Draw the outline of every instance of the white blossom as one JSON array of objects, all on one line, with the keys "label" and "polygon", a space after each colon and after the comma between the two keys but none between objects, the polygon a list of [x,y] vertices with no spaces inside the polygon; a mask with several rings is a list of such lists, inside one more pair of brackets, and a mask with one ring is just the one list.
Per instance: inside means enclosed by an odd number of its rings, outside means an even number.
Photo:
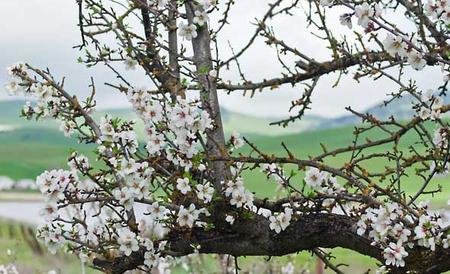
[{"label": "white blossom", "polygon": [[315,189],[320,187],[322,183],[325,179],[326,178],[325,173],[322,172],[318,169],[314,167],[310,167],[312,168],[309,168],[305,175],[305,180],[306,184]]},{"label": "white blossom", "polygon": [[126,256],[130,256],[132,252],[135,252],[139,250],[139,243],[137,239],[136,234],[131,231],[127,228],[123,228],[118,231],[118,238],[117,242],[120,246],[119,250],[123,252]]},{"label": "white blossom", "polygon": [[394,56],[398,54],[398,55],[402,57],[406,55],[405,46],[403,43],[402,38],[398,36],[394,36],[390,34],[389,33],[383,41],[383,45],[385,49],[390,55]]},{"label": "white blossom", "polygon": [[154,220],[160,220],[164,218],[168,212],[168,210],[163,206],[158,204],[160,203],[157,202],[155,202],[153,203],[147,207],[148,213],[149,211],[149,216]]},{"label": "white blossom", "polygon": [[381,11],[378,5],[376,4],[372,6],[371,6],[366,2],[362,2],[364,3],[355,7],[355,15],[358,19],[358,24],[365,28],[367,28],[369,24],[371,16],[372,17],[376,17],[380,16],[381,12]]},{"label": "white blossom", "polygon": [[282,212],[275,216],[270,216],[269,220],[270,222],[269,226],[271,230],[274,230],[277,234],[286,229],[289,225],[292,218],[292,209],[288,208],[285,208],[284,212]]},{"label": "white blossom", "polygon": [[116,188],[113,192],[114,198],[120,202],[118,203],[124,206],[126,210],[128,210],[132,209],[134,202],[133,195],[133,190],[127,187],[124,187],[120,188]]},{"label": "white blossom", "polygon": [[244,145],[244,141],[240,138],[240,134],[238,132],[234,131],[233,131],[230,138],[230,141],[233,147],[233,149],[237,149],[243,146]]},{"label": "white blossom", "polygon": [[384,258],[386,259],[385,264],[400,267],[404,267],[405,263],[404,258],[408,256],[408,254],[405,250],[401,243],[395,243],[391,242],[384,250]]},{"label": "white blossom", "polygon": [[214,191],[214,188],[211,187],[209,181],[208,183],[204,185],[200,184],[196,185],[197,192],[197,196],[201,201],[202,199],[205,203],[209,203],[212,199]]},{"label": "white blossom", "polygon": [[5,88],[9,95],[17,95],[19,93],[20,87],[18,81],[18,80],[14,79],[10,79],[10,81],[5,84]]},{"label": "white blossom", "polygon": [[159,254],[155,253],[152,251],[146,251],[144,255],[144,264],[151,269],[151,268],[155,267],[158,263],[160,259]]},{"label": "white blossom", "polygon": [[187,178],[178,178],[177,180],[177,184],[176,186],[179,191],[186,196],[187,192],[191,191],[191,187],[189,183],[189,179]]},{"label": "white blossom", "polygon": [[191,228],[194,226],[194,222],[198,219],[199,215],[199,211],[197,210],[196,209],[194,204],[190,204],[189,208],[185,208],[182,204],[180,207],[177,216],[177,221],[179,225],[183,227],[185,226]]},{"label": "white blossom", "polygon": [[205,11],[195,10],[195,15],[193,19],[193,23],[198,25],[201,26],[205,25],[208,21],[209,20],[208,15]]},{"label": "white blossom", "polygon": [[194,25],[187,25],[182,22],[181,22],[179,26],[179,35],[183,37],[184,39],[188,40],[192,40],[192,39],[197,37],[197,27]]},{"label": "white blossom", "polygon": [[226,215],[225,221],[229,223],[230,225],[234,225],[233,224],[235,220],[235,217],[231,215]]},{"label": "white blossom", "polygon": [[421,53],[415,50],[413,50],[409,52],[406,53],[408,62],[411,66],[413,68],[416,70],[421,70],[425,67],[426,63],[426,62]]}]

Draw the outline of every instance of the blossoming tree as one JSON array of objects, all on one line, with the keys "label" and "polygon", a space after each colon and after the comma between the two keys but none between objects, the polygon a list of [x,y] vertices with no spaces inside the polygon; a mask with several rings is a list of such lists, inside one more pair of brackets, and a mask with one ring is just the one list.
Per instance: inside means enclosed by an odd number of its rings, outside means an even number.
[{"label": "blossoming tree", "polygon": [[[447,188],[429,189],[433,178],[449,171],[449,126],[443,115],[450,110],[443,102],[450,73],[449,45],[450,1],[420,1],[272,0],[243,47],[227,56],[218,50],[218,40],[233,11],[234,0],[144,0],[122,1],[78,0],[80,29],[85,56],[78,61],[90,66],[104,64],[117,75],[117,83],[107,83],[108,88],[128,98],[138,116],[145,124],[146,140],[139,144],[134,129],[136,123],[107,115],[97,122],[92,116],[95,106],[95,84],[91,82],[92,95],[81,101],[65,89],[64,80],[58,80],[47,70],[42,70],[25,63],[19,63],[8,68],[10,79],[6,87],[10,93],[35,98],[24,106],[22,113],[25,118],[54,118],[62,121],[61,128],[66,136],[76,135],[80,142],[96,146],[96,159],[89,159],[76,151],[70,155],[67,170],[46,171],[36,179],[45,200],[42,215],[46,222],[38,228],[37,235],[53,253],[63,247],[106,273],[120,273],[135,269],[151,272],[153,268],[165,268],[178,258],[194,254],[228,254],[234,256],[281,256],[307,250],[315,253],[336,273],[346,271],[332,263],[323,248],[343,247],[379,260],[379,273],[438,273],[450,270],[449,221],[438,211],[429,209],[422,199]],[[228,139],[224,136],[218,93],[244,92],[244,96],[252,96],[255,92],[307,84],[300,99],[292,101],[291,116],[273,124],[285,127],[300,119],[309,108],[316,85],[322,76],[333,72],[352,75],[356,80],[364,78],[393,82],[397,87],[386,100],[386,105],[406,95],[414,99],[410,106],[417,113],[407,121],[399,121],[394,117],[385,120],[348,108],[364,122],[354,130],[354,141],[340,148],[330,149],[323,144],[323,153],[302,158],[295,156],[283,142],[284,155],[270,155],[258,148],[258,144],[234,134]],[[330,60],[317,61],[277,36],[270,23],[273,18],[291,16],[304,10],[309,28],[320,38],[329,43]],[[280,69],[272,79],[249,80],[240,65],[241,58],[261,37],[276,54]],[[436,84],[435,92],[421,90],[415,81],[404,75],[405,70],[423,70],[434,65],[442,68],[443,82]],[[271,199],[258,197],[247,188],[242,175],[246,172],[262,172],[279,192]],[[130,70],[140,66],[153,84],[151,88],[137,88],[116,68],[115,63],[124,63]],[[337,23],[328,13],[340,13],[340,23],[351,29],[356,38],[353,42],[337,35],[335,29],[328,26]],[[417,193],[404,192],[404,179],[414,175]],[[375,159],[386,161],[386,167],[381,170],[372,168],[370,163]],[[226,71],[237,71],[242,80],[221,78]],[[391,23],[396,14],[402,14],[403,25]],[[372,131],[381,132],[375,140],[366,136]],[[338,164],[332,159],[343,155],[347,160]],[[143,217],[136,214],[136,208],[146,207]],[[247,146],[251,152],[245,154],[236,149]],[[410,149],[403,151],[398,147],[406,142]]]}]

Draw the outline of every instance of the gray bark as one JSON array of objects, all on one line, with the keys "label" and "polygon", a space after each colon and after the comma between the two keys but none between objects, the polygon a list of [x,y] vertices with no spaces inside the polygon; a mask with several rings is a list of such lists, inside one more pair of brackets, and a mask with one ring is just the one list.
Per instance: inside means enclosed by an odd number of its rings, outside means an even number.
[{"label": "gray bark", "polygon": [[[198,34],[197,37],[192,40],[192,44],[194,53],[194,60],[197,71],[198,80],[201,87],[200,94],[203,108],[208,111],[214,123],[214,128],[206,132],[208,137],[206,145],[207,147],[208,158],[224,156],[225,150],[225,141],[222,120],[220,111],[220,107],[218,99],[216,83],[215,79],[211,79],[205,71],[208,71],[213,68],[210,44],[210,35],[207,24],[197,29]],[[228,177],[229,169],[225,161],[212,162],[212,167],[215,180],[214,185],[217,190],[221,189],[221,184],[219,183]],[[192,2],[187,1],[185,5],[189,24],[193,24],[194,12],[196,8]]]}]

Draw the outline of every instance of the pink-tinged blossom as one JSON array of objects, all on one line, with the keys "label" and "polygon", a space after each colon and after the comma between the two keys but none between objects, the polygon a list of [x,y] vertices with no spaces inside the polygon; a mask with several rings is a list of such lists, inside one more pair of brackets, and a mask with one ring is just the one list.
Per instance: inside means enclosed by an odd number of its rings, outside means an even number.
[{"label": "pink-tinged blossom", "polygon": [[408,251],[407,253],[401,243],[397,243],[391,242],[384,250],[384,255],[383,255],[386,260],[385,263],[386,265],[390,265],[398,267],[404,267],[405,263],[404,258],[408,256]]}]

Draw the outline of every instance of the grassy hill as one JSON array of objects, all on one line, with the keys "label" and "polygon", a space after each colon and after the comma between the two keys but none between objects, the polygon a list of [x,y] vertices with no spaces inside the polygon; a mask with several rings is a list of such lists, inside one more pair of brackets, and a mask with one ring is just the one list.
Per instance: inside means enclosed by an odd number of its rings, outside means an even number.
[{"label": "grassy hill", "polygon": [[[294,155],[300,158],[306,159],[310,156],[314,156],[320,154],[322,150],[320,143],[326,144],[328,151],[351,144],[353,127],[347,126],[348,127],[335,128],[282,136],[277,138],[259,137],[255,137],[251,140],[258,145],[259,149],[270,154],[287,156],[281,145],[282,140]],[[259,172],[249,172],[246,177],[246,181],[250,187],[260,195],[273,194],[273,184],[267,181],[264,175]],[[427,190],[435,189],[440,185],[444,186],[444,192],[432,196],[422,197],[422,200],[430,199],[434,204],[445,205],[450,196],[450,191],[447,187],[449,181],[449,177],[435,177],[427,188]],[[410,195],[416,192],[421,186],[422,180],[414,174],[414,169],[407,170],[408,177],[403,177],[402,182],[402,187],[405,192]],[[364,167],[372,172],[382,172],[387,167],[395,168],[395,162],[389,162],[384,159],[373,159],[365,163]],[[407,156],[409,153],[408,147],[414,143],[417,139],[416,133],[412,132],[407,134],[399,145],[400,150]],[[328,158],[325,162],[330,165],[336,167],[340,167],[350,159],[350,153],[346,153],[334,157]],[[372,140],[379,138],[387,137],[386,133],[379,131],[373,131],[369,134],[365,134],[361,139],[368,138]],[[392,145],[384,145],[367,151],[374,152],[382,152],[392,150]],[[301,182],[305,172],[294,169],[298,174],[296,177],[297,187],[301,187]],[[388,182],[376,182],[381,185],[386,185]],[[435,127],[432,125],[427,125],[427,127]],[[244,147],[244,151],[249,149]]]},{"label": "grassy hill", "polygon": [[90,148],[84,146],[80,146],[75,140],[67,139],[56,130],[43,128],[20,128],[15,130],[6,132],[0,132],[0,174],[16,180],[24,178],[29,178],[33,179],[44,170],[49,169],[66,167],[66,160],[69,154],[70,148],[75,148],[89,154]]}]

